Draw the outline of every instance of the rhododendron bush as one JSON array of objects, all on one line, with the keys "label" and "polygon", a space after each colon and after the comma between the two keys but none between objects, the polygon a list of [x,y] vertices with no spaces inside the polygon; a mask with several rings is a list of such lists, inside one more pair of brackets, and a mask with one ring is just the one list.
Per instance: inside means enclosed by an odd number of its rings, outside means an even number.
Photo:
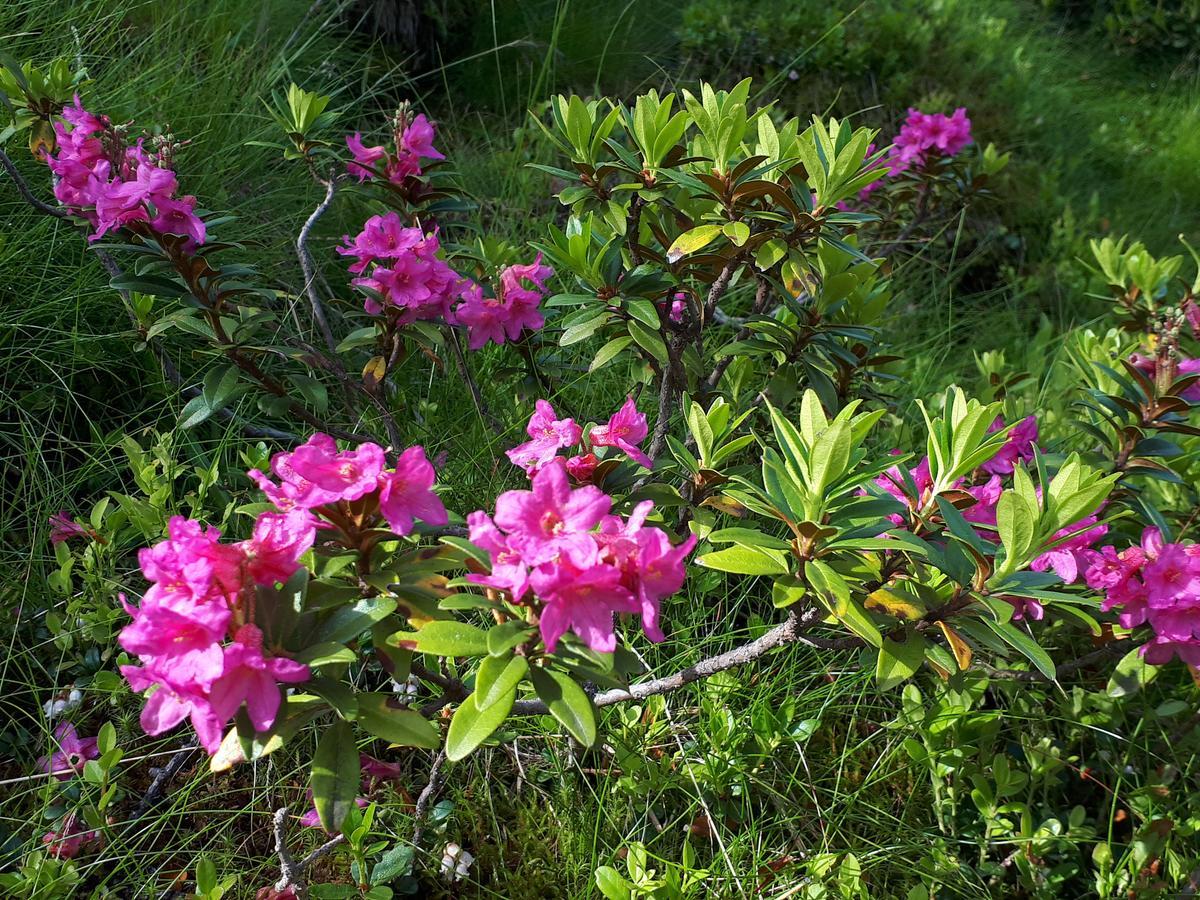
[{"label": "rhododendron bush", "polygon": [[[188,192],[188,141],[116,122],[96,101],[103,87],[9,67],[1,84],[45,169],[29,199],[70,225],[106,267],[138,335],[182,393],[181,430],[221,423],[246,439],[247,477],[226,472],[227,511],[168,515],[127,495],[116,496],[121,517],[147,536],[115,611],[120,676],[142,699],[140,726],[152,736],[190,727],[215,773],[297,746],[310,762],[308,824],[352,837],[405,747],[439,750],[454,763],[542,714],[586,748],[599,741],[601,708],[664,693],[793,645],[845,651],[888,693],[921,676],[958,686],[976,675],[1054,682],[1088,667],[1200,665],[1200,547],[1188,539],[1196,488],[1171,466],[1198,435],[1197,284],[1180,280],[1183,258],[1155,259],[1140,245],[1108,240],[1095,246],[1098,270],[1112,290],[1112,341],[1077,345],[1076,423],[1051,418],[1002,390],[974,399],[958,385],[916,401],[912,428],[897,428],[894,382],[905,372],[888,349],[889,256],[909,229],[976,199],[1007,158],[979,145],[966,111],[910,111],[894,137],[821,116],[803,120],[751,101],[749,83],[620,101],[560,96],[534,121],[555,164],[535,164],[560,203],[523,248],[475,236],[437,124],[405,103],[374,131],[341,133],[324,97],[293,86],[273,110],[286,139],[274,147],[323,194],[296,241],[300,294],[270,283],[238,254],[237,227]],[[455,379],[486,427],[499,427],[509,490],[482,496],[438,481],[447,461],[417,445],[421,412],[405,392],[417,378]],[[750,590],[765,624],[753,638],[673,673],[648,674],[639,646],[674,641],[690,578],[720,574],[729,590]],[[97,744],[64,723],[41,769],[68,780],[97,756]],[[88,524],[57,514],[51,538],[64,558],[104,541],[104,509]],[[62,858],[99,844],[104,823],[68,815],[46,837]],[[311,229],[340,202],[362,223],[326,255],[310,250]],[[603,401],[569,386],[604,369],[620,386]],[[196,351],[182,373],[167,339]],[[279,891],[303,882],[287,869]]]}]

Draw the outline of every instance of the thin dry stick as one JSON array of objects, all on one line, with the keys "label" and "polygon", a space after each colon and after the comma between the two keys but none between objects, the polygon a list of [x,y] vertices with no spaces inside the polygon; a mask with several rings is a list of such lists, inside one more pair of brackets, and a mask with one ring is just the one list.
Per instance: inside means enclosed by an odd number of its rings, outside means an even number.
[{"label": "thin dry stick", "polygon": [[429,805],[439,785],[441,777],[441,770],[446,760],[446,753],[444,749],[439,751],[435,757],[431,766],[428,782],[419,795],[414,810],[414,818],[415,822],[412,840],[414,849],[419,849],[424,830],[424,822]]},{"label": "thin dry stick", "polygon": [[[809,643],[804,637],[804,632],[822,619],[822,612],[812,609],[801,613],[791,612],[783,623],[773,628],[755,640],[718,655],[704,659],[671,675],[619,689],[614,689],[596,694],[593,699],[595,706],[601,707],[666,693],[715,674],[756,660],[775,648],[794,643]],[[516,701],[510,715],[520,716],[549,714],[548,707],[540,700]]]},{"label": "thin dry stick", "polygon": [[46,203],[35,196],[9,156],[0,148],[0,164],[10,176],[22,198],[29,204],[42,213],[57,218],[66,218],[70,215],[63,209]]},{"label": "thin dry stick", "polygon": [[279,858],[281,876],[275,885],[275,891],[282,892],[291,889],[298,898],[305,898],[308,894],[304,874],[314,862],[326,855],[345,841],[345,834],[339,834],[311,852],[298,862],[293,857],[287,844],[286,827],[288,808],[284,806],[276,810],[273,815],[273,828],[275,840],[275,851]]},{"label": "thin dry stick", "polygon": [[297,255],[304,278],[305,291],[310,301],[314,319],[329,351],[336,356],[337,343],[328,322],[317,287],[316,268],[308,247],[308,240],[315,224],[330,207],[339,184],[338,177],[332,177],[325,181],[326,192],[324,197],[305,222],[297,238],[296,245]]}]

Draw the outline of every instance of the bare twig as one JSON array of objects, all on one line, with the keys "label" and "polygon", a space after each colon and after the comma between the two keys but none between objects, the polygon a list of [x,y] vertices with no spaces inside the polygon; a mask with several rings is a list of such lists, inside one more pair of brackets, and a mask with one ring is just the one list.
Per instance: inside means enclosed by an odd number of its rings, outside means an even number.
[{"label": "bare twig", "polygon": [[308,247],[308,240],[314,226],[329,208],[339,185],[339,177],[331,177],[325,182],[326,192],[324,197],[305,222],[297,237],[296,248],[298,258],[304,278],[305,291],[310,301],[314,319],[325,343],[331,354],[336,354],[337,343],[328,322],[317,286],[316,268]]},{"label": "bare twig", "polygon": [[133,812],[131,818],[136,819],[140,818],[161,800],[164,792],[171,781],[190,760],[198,746],[197,741],[192,737],[182,745],[179,750],[164,766],[150,769],[154,774],[154,778]]},{"label": "bare twig", "polygon": [[281,878],[275,883],[275,890],[280,893],[291,889],[298,898],[308,897],[307,885],[304,879],[304,874],[312,864],[346,841],[344,834],[339,834],[311,852],[298,862],[293,857],[287,844],[286,823],[289,809],[285,806],[276,810],[273,815],[273,829],[275,841],[275,851],[279,858]]},{"label": "bare twig", "polygon": [[[805,631],[823,618],[821,613],[813,608],[802,613],[791,612],[783,623],[773,628],[755,640],[718,655],[704,659],[671,675],[623,688],[610,690],[594,695],[594,705],[601,707],[667,693],[699,680],[756,660],[775,648],[794,643],[809,643],[804,636]],[[543,715],[549,713],[546,704],[539,700],[516,701],[511,711],[511,715]]]},{"label": "bare twig", "polygon": [[424,821],[430,804],[440,784],[442,768],[447,759],[445,750],[440,750],[434,758],[430,771],[428,782],[419,795],[415,805],[414,814],[415,823],[412,839],[413,848],[419,849],[424,830]]},{"label": "bare twig", "polygon": [[42,213],[57,218],[66,218],[70,215],[66,210],[49,204],[36,197],[10,157],[0,148],[0,164],[10,176],[22,198],[29,204]]}]

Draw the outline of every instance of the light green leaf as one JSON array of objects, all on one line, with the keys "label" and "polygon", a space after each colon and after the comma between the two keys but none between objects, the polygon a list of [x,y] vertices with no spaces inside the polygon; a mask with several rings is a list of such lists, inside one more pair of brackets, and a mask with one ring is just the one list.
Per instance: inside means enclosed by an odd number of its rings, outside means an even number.
[{"label": "light green leaf", "polygon": [[530,670],[530,676],[538,696],[548,707],[552,716],[561,723],[581,745],[590,746],[595,742],[596,736],[595,710],[590,699],[579,684],[566,674],[550,669],[535,667]]}]

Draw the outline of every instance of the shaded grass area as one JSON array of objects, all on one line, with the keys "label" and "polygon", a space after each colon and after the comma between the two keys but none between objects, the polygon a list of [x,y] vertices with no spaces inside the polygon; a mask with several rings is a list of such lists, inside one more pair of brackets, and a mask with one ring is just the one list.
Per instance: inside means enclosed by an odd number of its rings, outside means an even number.
[{"label": "shaded grass area", "polygon": [[[735,56],[726,71],[700,71],[682,54],[674,33],[677,9],[648,0],[611,8],[562,3],[503,4],[472,19],[470,60],[409,79],[403,49],[375,44],[308,2],[169,4],[114,0],[59,4],[19,0],[0,9],[0,39],[17,58],[79,55],[93,79],[88,100],[118,119],[165,122],[192,142],[180,165],[186,187],[209,208],[234,211],[245,255],[291,295],[299,285],[289,243],[319,196],[316,186],[253,142],[275,137],[262,101],[289,79],[334,95],[347,128],[372,127],[401,97],[423,99],[442,121],[442,139],[479,211],[460,227],[517,243],[536,236],[535,223],[558,213],[542,177],[524,166],[544,153],[522,115],[557,88],[620,93],[681,78],[741,76]],[[454,839],[478,856],[466,894],[489,897],[588,896],[595,866],[614,863],[624,840],[640,839],[665,860],[677,860],[685,838],[699,848],[717,897],[783,890],[800,860],[815,853],[853,851],[882,897],[913,884],[912,859],[941,838],[926,779],[899,749],[898,702],[878,695],[854,662],[796,647],[750,673],[690,687],[659,702],[604,713],[609,750],[576,756],[549,723],[528,723],[511,751],[487,750],[452,771],[425,862],[435,869],[443,842]],[[1024,3],[948,4],[930,4],[939,53],[913,61],[904,84],[864,86],[849,78],[776,82],[791,113],[833,107],[893,125],[905,105],[939,101],[971,107],[981,139],[1014,151],[1001,263],[990,263],[988,280],[961,286],[971,255],[900,263],[893,344],[910,359],[897,394],[898,429],[909,414],[905,399],[972,376],[971,348],[1018,351],[1043,312],[1062,322],[1095,315],[1070,275],[1083,237],[1103,217],[1160,245],[1199,224],[1189,199],[1200,194],[1200,114],[1195,73],[1153,72],[1137,61],[1115,60]],[[0,572],[14,623],[1,667],[0,779],[21,778],[49,744],[40,704],[112,658],[88,662],[86,636],[70,649],[53,648],[40,618],[63,601],[45,586],[53,563],[45,520],[62,505],[84,509],[107,490],[135,491],[118,436],[172,430],[180,402],[147,352],[135,353],[127,315],[76,233],[33,212],[0,186],[0,451],[5,479],[0,505]],[[81,867],[90,884],[117,892],[166,886],[205,853],[223,874],[239,874],[238,897],[275,878],[268,818],[277,805],[303,806],[302,746],[221,778],[191,764],[161,806]],[[415,358],[402,371],[407,439],[450,454],[443,477],[448,507],[466,512],[518,482],[502,454],[522,430],[518,391],[494,387],[504,354],[486,353],[471,360],[508,428],[502,438],[485,428],[453,376]],[[652,669],[669,672],[752,634],[772,613],[761,596],[709,572],[665,608],[675,641],[663,648],[639,645]],[[172,500],[181,510],[197,488],[193,467],[241,467],[231,435],[214,425],[177,438]],[[131,757],[174,751],[180,739],[149,740],[136,727],[140,700],[85,686],[91,727],[112,718]],[[45,812],[52,796],[35,781],[1,786],[0,843],[11,854],[38,842],[27,821]],[[628,382],[619,371],[588,378],[578,366],[561,389],[582,419],[607,417]],[[379,832],[395,842],[412,833],[411,800],[423,783],[425,759],[401,752],[412,772],[380,810]],[[365,209],[351,200],[321,227],[313,246],[334,285],[345,281],[330,249]],[[982,878],[967,865],[946,879],[952,896],[989,896]],[[133,575],[126,555],[92,587],[105,603]],[[1010,729],[1053,729],[1068,704],[1043,717],[1015,710]],[[1189,766],[1128,746],[1110,764]],[[157,757],[131,762],[126,779],[134,801]],[[1068,203],[1083,218],[1077,229],[1051,229]],[[48,194],[44,171],[27,157],[20,162],[30,181]],[[185,373],[201,366],[180,346],[173,351]],[[344,862],[326,874],[344,882]],[[422,890],[450,892],[429,878]]]}]

